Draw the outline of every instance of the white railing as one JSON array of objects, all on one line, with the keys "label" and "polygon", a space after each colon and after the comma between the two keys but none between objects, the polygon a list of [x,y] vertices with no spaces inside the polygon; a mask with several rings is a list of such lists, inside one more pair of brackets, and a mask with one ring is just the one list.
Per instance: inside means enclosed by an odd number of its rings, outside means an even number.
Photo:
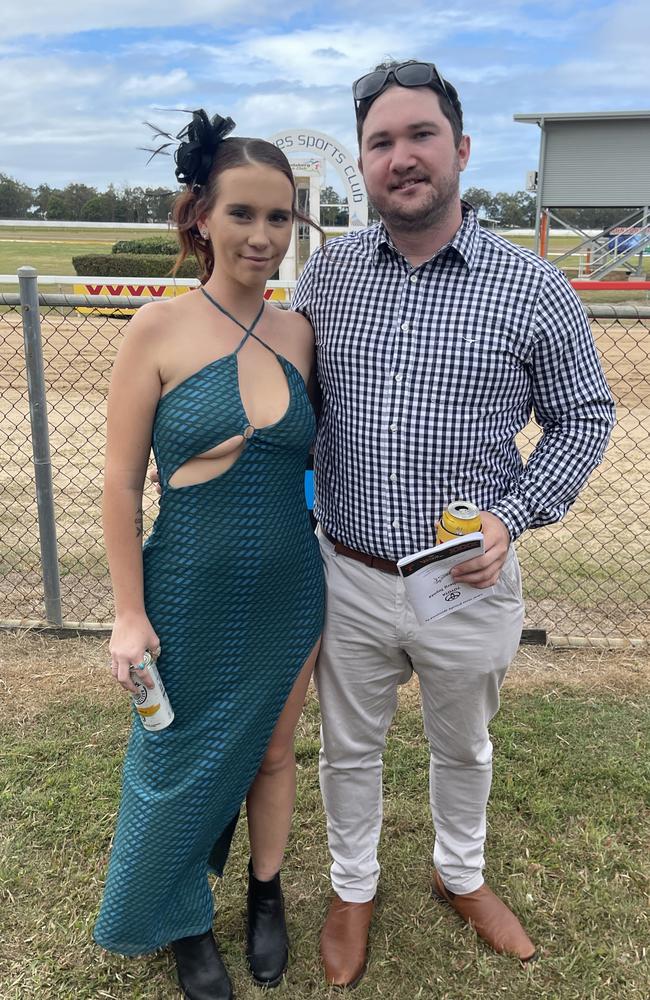
[{"label": "white railing", "polygon": [[[158,286],[198,287],[200,283],[198,279],[166,277],[155,278],[110,276],[98,276],[42,275],[38,274],[38,285],[108,285],[131,285],[147,287]],[[294,289],[297,283],[295,280],[271,280],[266,283],[269,289]],[[0,283],[7,284],[19,284],[19,277],[15,274],[0,274]]]}]

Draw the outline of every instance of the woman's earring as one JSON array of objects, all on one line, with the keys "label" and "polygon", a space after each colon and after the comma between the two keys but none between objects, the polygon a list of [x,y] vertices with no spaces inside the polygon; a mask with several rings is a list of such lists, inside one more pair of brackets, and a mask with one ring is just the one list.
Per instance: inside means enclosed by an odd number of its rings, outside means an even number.
[{"label": "woman's earring", "polygon": [[208,230],[206,229],[201,229],[200,232],[201,238],[205,240],[206,239],[208,238],[209,234]]}]

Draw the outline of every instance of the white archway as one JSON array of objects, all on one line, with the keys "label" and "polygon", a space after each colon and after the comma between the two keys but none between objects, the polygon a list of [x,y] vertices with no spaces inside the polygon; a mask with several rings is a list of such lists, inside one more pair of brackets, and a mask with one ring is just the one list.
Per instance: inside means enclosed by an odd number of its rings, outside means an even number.
[{"label": "white archway", "polygon": [[326,134],[312,129],[290,129],[271,136],[268,141],[272,142],[290,158],[292,154],[318,156],[324,158],[333,165],[344,184],[348,202],[350,227],[363,227],[368,225],[368,202],[364,184],[357,165],[357,159],[342,144]]}]

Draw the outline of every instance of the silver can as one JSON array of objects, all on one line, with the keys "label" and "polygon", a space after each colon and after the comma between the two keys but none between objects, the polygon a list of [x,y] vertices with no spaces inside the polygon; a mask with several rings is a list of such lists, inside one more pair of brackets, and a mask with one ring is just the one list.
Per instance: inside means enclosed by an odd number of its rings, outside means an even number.
[{"label": "silver can", "polygon": [[[170,725],[174,718],[173,710],[153,658],[149,651],[145,651],[143,659],[144,670],[131,667],[130,676],[137,689],[137,693],[130,695],[145,729],[152,731],[158,731],[164,729]],[[142,677],[146,672],[155,684],[149,689],[142,681]]]}]

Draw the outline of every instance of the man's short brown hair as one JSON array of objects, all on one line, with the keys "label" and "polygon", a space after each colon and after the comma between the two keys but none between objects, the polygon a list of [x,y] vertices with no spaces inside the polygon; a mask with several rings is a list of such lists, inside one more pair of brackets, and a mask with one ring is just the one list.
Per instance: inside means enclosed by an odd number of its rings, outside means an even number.
[{"label": "man's short brown hair", "polygon": [[[444,82],[447,93],[433,79],[426,87],[437,94],[442,112],[450,123],[456,147],[458,147],[463,134],[463,124],[462,107],[455,87],[446,80]],[[390,75],[378,93],[359,101],[356,108],[357,133],[359,146],[361,149],[363,126],[371,106],[378,97],[391,87],[402,86],[393,76]],[[404,64],[395,60],[391,60],[377,65],[374,71],[389,70]],[[409,62],[416,62],[416,60],[409,60]]]}]

